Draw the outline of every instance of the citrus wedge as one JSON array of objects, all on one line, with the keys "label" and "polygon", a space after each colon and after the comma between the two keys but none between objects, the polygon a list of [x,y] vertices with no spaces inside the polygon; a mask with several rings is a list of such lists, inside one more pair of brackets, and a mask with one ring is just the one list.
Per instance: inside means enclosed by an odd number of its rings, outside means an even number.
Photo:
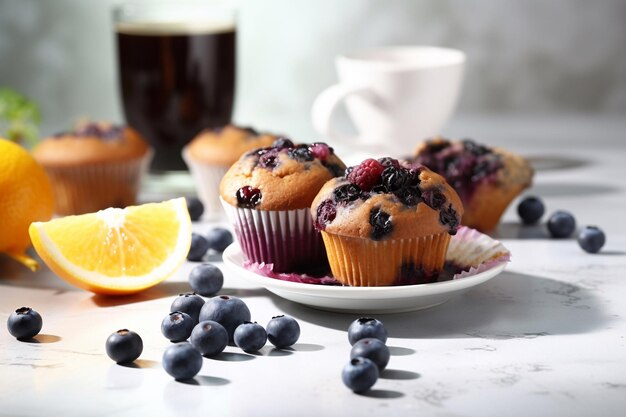
[{"label": "citrus wedge", "polygon": [[191,239],[191,224],[184,197],[159,203],[150,203],[123,209],[111,208],[88,214],[60,218],[45,222],[35,222],[30,225],[29,233],[36,251],[53,272],[72,284],[98,294],[117,295],[135,293],[155,285],[172,275],[184,261],[189,251]]}]

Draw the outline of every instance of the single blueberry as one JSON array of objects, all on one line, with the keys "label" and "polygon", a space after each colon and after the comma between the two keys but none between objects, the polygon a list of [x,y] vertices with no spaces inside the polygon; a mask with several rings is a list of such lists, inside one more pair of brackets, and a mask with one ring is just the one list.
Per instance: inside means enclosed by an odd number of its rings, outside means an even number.
[{"label": "single blueberry", "polygon": [[193,378],[199,372],[202,367],[203,361],[201,354],[190,344],[187,342],[181,342],[168,347],[165,351],[162,358],[162,365],[166,372],[177,380],[187,380]]},{"label": "single blueberry", "polygon": [[571,213],[564,211],[558,211],[552,214],[548,220],[547,225],[548,230],[551,236],[555,238],[567,238],[571,236],[574,232],[576,228],[576,223],[575,219]]},{"label": "single blueberry", "polygon": [[545,211],[545,207],[542,201],[538,197],[532,196],[527,196],[520,202],[517,208],[517,211],[523,223],[528,225],[536,223],[543,215]]},{"label": "single blueberry", "polygon": [[41,331],[43,323],[42,318],[39,313],[29,307],[22,307],[12,312],[7,321],[7,327],[10,334],[18,339],[29,339],[37,335]]},{"label": "single blueberry", "polygon": [[204,212],[204,206],[202,202],[196,197],[186,197],[187,208],[192,221],[198,221],[201,217]]},{"label": "single blueberry", "polygon": [[222,288],[224,279],[221,270],[216,266],[212,264],[201,264],[194,267],[189,274],[189,283],[193,291],[203,296],[211,296],[217,293]]},{"label": "single blueberry", "polygon": [[336,206],[334,202],[330,199],[326,199],[317,207],[316,211],[316,215],[314,223],[316,230],[325,230],[327,225],[333,221],[336,217]]},{"label": "single blueberry", "polygon": [[596,226],[585,226],[580,232],[577,238],[578,243],[583,250],[589,253],[595,253],[599,252],[606,242],[606,238],[604,233],[601,229]]},{"label": "single blueberry", "polygon": [[357,200],[361,196],[362,192],[358,186],[354,184],[349,183],[340,186],[336,188],[333,192],[334,198],[339,202],[349,202]]},{"label": "single blueberry", "polygon": [[357,341],[353,346],[350,353],[350,358],[352,359],[356,357],[364,357],[373,361],[378,367],[381,372],[388,364],[390,357],[390,352],[388,347],[381,340],[374,338],[365,338]]},{"label": "single blueberry", "polygon": [[283,137],[279,137],[272,143],[272,148],[276,148],[280,149],[287,148],[292,148],[294,147],[294,143],[290,139]]},{"label": "single blueberry", "polygon": [[351,345],[354,345],[358,340],[366,338],[375,338],[381,340],[384,344],[387,339],[387,331],[382,322],[376,319],[367,317],[362,317],[353,321],[348,328],[348,338]]},{"label": "single blueberry", "polygon": [[279,149],[272,149],[262,155],[261,155],[258,161],[258,165],[263,168],[272,169],[276,167],[279,162],[278,157]]},{"label": "single blueberry", "polygon": [[381,239],[392,232],[394,228],[392,220],[391,215],[385,212],[378,207],[373,207],[370,212],[369,222],[372,227],[371,234],[372,239],[377,240]]},{"label": "single blueberry", "polygon": [[393,193],[397,191],[402,189],[406,184],[409,179],[408,175],[408,171],[404,168],[400,167],[389,166],[384,169],[381,175],[381,180],[387,191]]},{"label": "single blueberry", "polygon": [[195,324],[197,324],[199,320],[199,316],[201,308],[205,305],[205,300],[201,297],[195,293],[184,293],[175,298],[170,307],[170,312],[178,311],[183,312],[187,314],[193,319]]},{"label": "single blueberry", "polygon": [[252,209],[261,202],[262,198],[262,194],[260,189],[249,186],[244,186],[237,190],[236,195],[237,203],[238,207]]},{"label": "single blueberry", "polygon": [[218,322],[225,328],[228,333],[228,337],[230,344],[234,341],[233,337],[236,327],[242,323],[251,320],[251,316],[250,311],[245,303],[239,298],[233,296],[221,295],[209,299],[201,309],[199,319],[202,321],[210,320]]},{"label": "single blueberry", "polygon": [[118,363],[129,363],[137,359],[141,354],[143,350],[143,342],[140,336],[136,333],[127,329],[121,329],[114,333],[113,333],[107,338],[105,346],[107,355],[113,360]]},{"label": "single blueberry", "polygon": [[173,342],[180,342],[188,339],[196,323],[189,315],[183,312],[176,311],[171,313],[164,318],[161,324],[161,332],[167,339]]},{"label": "single blueberry", "polygon": [[207,239],[200,234],[192,233],[191,245],[187,257],[188,260],[197,262],[201,261],[204,256],[209,248],[209,243]]},{"label": "single blueberry", "polygon": [[455,235],[458,229],[460,222],[456,210],[452,206],[452,204],[449,204],[447,210],[445,207],[440,210],[439,215],[439,220],[442,225],[447,225],[448,229],[448,233],[451,235]]},{"label": "single blueberry", "polygon": [[193,329],[189,339],[194,348],[203,355],[209,357],[215,356],[224,350],[228,343],[228,334],[225,328],[220,323],[210,320],[206,320],[198,323]]},{"label": "single blueberry", "polygon": [[267,334],[264,328],[256,322],[252,323],[253,322],[246,321],[237,327],[234,333],[234,343],[245,352],[255,352],[261,349],[267,343]]},{"label": "single blueberry", "polygon": [[300,335],[300,328],[298,322],[292,317],[284,315],[277,316],[274,316],[269,322],[266,328],[268,339],[273,345],[280,349],[286,348],[296,343]]},{"label": "single blueberry", "polygon": [[372,387],[376,382],[379,376],[379,370],[375,363],[369,359],[361,357],[356,357],[351,359],[349,363],[342,369],[342,380],[345,385],[355,393],[363,393]]},{"label": "single blueberry", "polygon": [[288,151],[288,155],[292,158],[298,161],[302,162],[313,161],[314,157],[312,153],[308,148],[302,147],[300,148],[293,148]]},{"label": "single blueberry", "polygon": [[233,235],[229,230],[224,228],[217,227],[212,229],[207,233],[206,238],[209,243],[209,249],[211,249],[221,253],[231,244],[233,243]]}]

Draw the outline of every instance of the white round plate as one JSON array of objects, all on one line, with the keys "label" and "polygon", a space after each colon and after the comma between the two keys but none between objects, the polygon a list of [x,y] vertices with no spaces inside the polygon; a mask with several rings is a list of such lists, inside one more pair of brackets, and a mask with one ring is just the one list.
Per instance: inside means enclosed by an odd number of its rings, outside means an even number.
[{"label": "white round plate", "polygon": [[233,243],[223,252],[223,260],[225,264],[233,273],[251,283],[260,286],[285,299],[319,309],[340,312],[365,313],[394,313],[418,310],[436,306],[443,303],[475,286],[485,282],[496,276],[504,270],[506,263],[501,263],[475,275],[453,280],[426,284],[383,287],[349,287],[299,283],[266,277],[245,268],[243,254],[238,243]]}]

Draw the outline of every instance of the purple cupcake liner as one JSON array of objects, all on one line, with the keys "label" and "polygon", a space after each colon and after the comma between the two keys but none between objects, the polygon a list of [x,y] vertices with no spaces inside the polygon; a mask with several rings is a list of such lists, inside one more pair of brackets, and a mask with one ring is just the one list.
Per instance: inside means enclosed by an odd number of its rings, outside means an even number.
[{"label": "purple cupcake liner", "polygon": [[237,239],[247,260],[253,263],[263,264],[275,272],[287,272],[300,271],[323,264],[327,263],[326,254],[321,235],[314,229],[309,208],[291,210],[269,211],[234,207],[222,200],[222,205],[228,217],[234,228]]}]

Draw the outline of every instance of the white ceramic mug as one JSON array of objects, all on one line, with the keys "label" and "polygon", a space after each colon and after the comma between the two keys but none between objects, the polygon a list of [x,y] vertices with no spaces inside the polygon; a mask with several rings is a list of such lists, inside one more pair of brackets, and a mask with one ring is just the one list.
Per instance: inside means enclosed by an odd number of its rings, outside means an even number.
[{"label": "white ceramic mug", "polygon": [[[389,151],[389,155],[400,155],[412,151],[420,140],[438,134],[455,108],[463,77],[465,54],[459,50],[424,46],[407,46],[403,47],[387,47],[338,56],[336,62],[339,82],[320,93],[313,104],[312,121],[315,129],[325,138],[353,142],[381,150]],[[333,123],[333,115],[337,107],[344,99],[351,119],[360,135],[354,138],[337,132]]]}]

